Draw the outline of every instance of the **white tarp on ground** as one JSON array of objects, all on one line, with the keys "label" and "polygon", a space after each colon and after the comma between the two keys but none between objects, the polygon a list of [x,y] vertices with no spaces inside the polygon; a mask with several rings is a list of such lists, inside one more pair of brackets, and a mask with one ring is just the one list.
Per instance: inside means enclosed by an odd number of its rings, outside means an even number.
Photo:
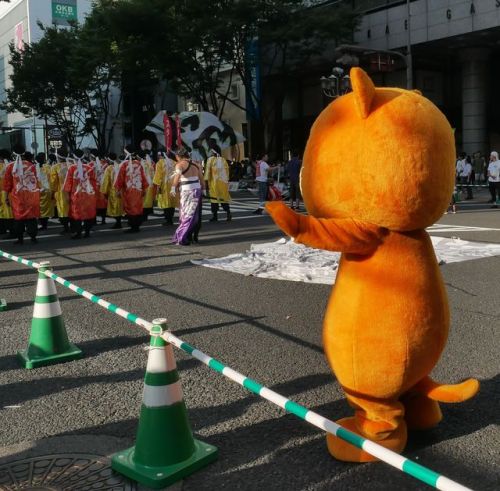
[{"label": "white tarp on ground", "polygon": [[[214,259],[192,260],[194,264],[241,274],[274,279],[314,283],[331,284],[335,282],[340,257],[339,253],[313,249],[284,238],[276,242],[257,244],[252,244],[250,250],[242,254],[234,254],[221,258]],[[440,264],[464,261],[500,255],[500,244],[495,244],[465,241],[457,238],[432,237],[431,238]]]}]

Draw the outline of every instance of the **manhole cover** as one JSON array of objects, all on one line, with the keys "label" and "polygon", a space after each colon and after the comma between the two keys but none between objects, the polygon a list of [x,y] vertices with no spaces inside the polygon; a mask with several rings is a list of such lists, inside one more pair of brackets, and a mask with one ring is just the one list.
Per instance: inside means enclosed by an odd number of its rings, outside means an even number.
[{"label": "manhole cover", "polygon": [[0,491],[24,490],[55,491],[88,491],[92,490],[137,491],[136,485],[120,475],[113,472],[111,468],[109,459],[101,456],[82,454],[60,454],[41,456],[12,462],[0,466]]}]

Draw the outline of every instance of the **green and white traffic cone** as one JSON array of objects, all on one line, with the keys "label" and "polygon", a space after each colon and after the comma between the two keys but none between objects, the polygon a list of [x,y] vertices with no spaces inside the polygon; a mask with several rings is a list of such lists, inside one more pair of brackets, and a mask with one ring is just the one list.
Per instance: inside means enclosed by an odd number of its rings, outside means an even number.
[{"label": "green and white traffic cone", "polygon": [[160,337],[166,324],[166,319],[155,319],[151,331],[151,342],[146,372],[142,404],[135,447],[117,453],[112,456],[112,469],[150,488],[158,489],[169,485],[189,475],[215,460],[219,454],[217,448],[194,439],[187,416],[187,412],[183,397],[172,346]]},{"label": "green and white traffic cone", "polygon": [[31,330],[28,349],[18,352],[18,356],[25,368],[30,369],[72,360],[82,357],[83,353],[78,347],[69,342],[64,323],[55,285],[53,279],[46,276],[42,272],[50,269],[50,262],[41,262],[40,264]]}]

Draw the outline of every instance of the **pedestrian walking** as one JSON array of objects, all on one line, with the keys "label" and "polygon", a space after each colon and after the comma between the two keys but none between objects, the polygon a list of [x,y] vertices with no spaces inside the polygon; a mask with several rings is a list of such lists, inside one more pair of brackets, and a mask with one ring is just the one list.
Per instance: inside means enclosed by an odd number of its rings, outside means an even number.
[{"label": "pedestrian walking", "polygon": [[127,216],[130,228],[125,232],[130,233],[135,233],[139,232],[143,217],[143,200],[148,186],[148,182],[144,170],[131,145],[126,145],[125,150],[126,159],[120,165],[117,177],[114,184],[122,199],[124,211]]},{"label": "pedestrian walking", "polygon": [[[33,157],[31,153],[25,151],[23,147],[19,145],[14,147],[14,161],[8,165],[4,176],[3,189],[8,194],[7,203],[11,205],[13,211],[15,232],[17,239],[15,244],[23,244],[24,240],[24,232],[26,230],[33,243],[37,243],[37,221],[40,215],[40,189],[35,166],[32,161]],[[24,160],[21,158],[24,153]]]},{"label": "pedestrian walking", "polygon": [[191,161],[187,149],[182,147],[173,154],[175,161],[175,175],[173,179],[171,193],[173,194],[179,188],[180,199],[179,220],[179,224],[173,236],[172,242],[179,245],[189,245],[193,242],[198,243],[198,236],[201,226],[202,194],[204,187],[203,173],[201,168],[198,164]]},{"label": "pedestrian walking", "polygon": [[209,221],[214,222],[218,221],[218,213],[220,206],[226,213],[226,217],[227,221],[231,221],[232,217],[230,209],[230,203],[231,199],[229,191],[229,166],[227,160],[212,149],[212,156],[208,158],[205,164],[205,172],[204,176],[211,206],[212,217]]},{"label": "pedestrian walking", "polygon": [[300,201],[301,197],[300,190],[300,171],[302,166],[302,162],[299,158],[298,152],[293,152],[290,160],[287,165],[287,172],[289,181],[290,193],[290,208],[299,210],[300,206]]},{"label": "pedestrian walking", "polygon": [[69,211],[70,223],[71,231],[73,232],[72,239],[78,239],[82,238],[82,230],[84,233],[83,237],[88,238],[96,218],[97,192],[97,183],[95,173],[93,167],[88,163],[83,163],[83,151],[77,149],[74,153],[75,163],[69,167],[63,189],[68,194],[70,206]]},{"label": "pedestrian walking", "polygon": [[490,155],[490,162],[487,170],[489,190],[490,190],[491,198],[492,199],[487,202],[492,204],[491,208],[497,208],[500,203],[500,162],[498,156],[498,152],[492,151]]},{"label": "pedestrian walking", "polygon": [[255,169],[256,171],[256,175],[255,179],[257,183],[258,187],[259,207],[252,213],[257,214],[262,214],[264,209],[267,198],[268,188],[268,174],[273,168],[267,163],[268,155],[264,154],[261,159],[257,160]]},{"label": "pedestrian walking", "polygon": [[460,180],[462,187],[462,191],[465,187],[467,193],[466,200],[470,200],[473,199],[472,188],[472,174],[473,170],[472,166],[471,157],[467,155],[464,160],[461,169],[460,176]]}]

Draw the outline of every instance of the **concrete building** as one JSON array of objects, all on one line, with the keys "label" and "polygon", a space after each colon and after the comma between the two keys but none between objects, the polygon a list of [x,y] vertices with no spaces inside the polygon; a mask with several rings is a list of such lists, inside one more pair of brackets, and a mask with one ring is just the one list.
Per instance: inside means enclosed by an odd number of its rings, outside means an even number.
[{"label": "concrete building", "polygon": [[[477,151],[487,152],[491,149],[500,148],[500,116],[497,109],[500,105],[500,96],[494,85],[500,74],[500,0],[416,0],[409,2],[390,2],[382,0],[372,0],[363,4],[371,9],[366,11],[359,30],[355,36],[355,41],[360,45],[375,49],[405,51],[409,39],[413,56],[413,85],[420,90],[443,110],[456,130],[457,148],[471,154]],[[386,76],[388,82],[398,82],[398,75]],[[404,86],[399,73],[399,84]]]},{"label": "concrete building", "polygon": [[[33,43],[41,38],[42,32],[38,24],[50,25],[54,23],[58,25],[68,25],[68,21],[76,20],[81,23],[91,8],[92,0],[12,0],[9,4],[1,4],[0,17],[0,102],[5,101],[5,90],[11,86],[10,77],[12,69],[9,63],[9,45],[12,41],[21,49],[23,43]],[[17,128],[15,131],[1,132],[0,137],[0,147],[8,147],[15,142],[22,142],[27,149],[32,148],[38,151],[45,151],[45,121],[34,118],[28,118],[20,113],[10,113],[0,110],[0,123],[2,127]],[[85,140],[81,145],[86,146]],[[88,145],[93,146],[89,140]]]}]

